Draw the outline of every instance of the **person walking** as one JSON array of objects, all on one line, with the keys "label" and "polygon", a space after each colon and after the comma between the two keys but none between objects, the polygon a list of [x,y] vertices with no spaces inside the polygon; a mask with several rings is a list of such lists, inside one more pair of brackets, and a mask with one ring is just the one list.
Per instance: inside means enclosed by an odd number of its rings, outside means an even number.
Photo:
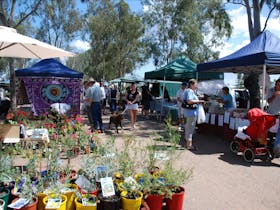
[{"label": "person walking", "polygon": [[185,129],[185,140],[186,144],[185,146],[188,150],[192,150],[195,149],[193,145],[193,136],[195,129],[197,119],[198,111],[198,104],[202,104],[204,101],[199,99],[199,97],[197,93],[197,81],[194,79],[190,79],[188,83],[188,87],[185,91],[183,97],[183,103],[187,105],[184,106]]},{"label": "person walking", "polygon": [[93,85],[95,82],[93,78],[90,78],[88,82],[87,80],[84,84],[84,109],[87,115],[89,124],[90,126],[91,131],[94,128],[93,123],[92,115],[91,104],[91,98],[88,98],[88,93],[90,89]]},{"label": "person walking", "polygon": [[100,83],[101,95],[101,103],[103,115],[106,115],[106,92],[105,88],[104,83],[103,81],[100,81],[99,85]]},{"label": "person walking", "polygon": [[184,109],[182,108],[183,96],[185,91],[187,87],[187,82],[182,82],[181,87],[177,92],[176,95],[176,97],[178,109],[179,126],[179,130],[181,130],[184,124]]},{"label": "person walking", "polygon": [[147,119],[148,117],[148,116],[150,109],[150,102],[152,98],[152,97],[149,87],[149,83],[146,83],[142,88],[142,101],[141,99],[142,107],[142,115],[144,115]]},{"label": "person walking", "polygon": [[130,130],[134,130],[135,128],[136,116],[137,118],[138,104],[139,92],[137,90],[136,83],[132,83],[126,94],[126,103],[127,101],[126,109],[129,110],[131,125],[131,126]]},{"label": "person walking", "polygon": [[109,96],[109,98],[110,110],[112,113],[116,111],[117,109],[117,96],[118,92],[116,86],[117,85],[113,85],[111,89],[110,87]]},{"label": "person walking", "polygon": [[104,128],[102,120],[102,92],[100,87],[98,84],[94,83],[92,87],[90,87],[88,92],[87,93],[87,98],[89,98],[90,99],[92,115],[93,125],[94,129],[91,131],[98,131],[98,133],[103,133],[105,129]]}]

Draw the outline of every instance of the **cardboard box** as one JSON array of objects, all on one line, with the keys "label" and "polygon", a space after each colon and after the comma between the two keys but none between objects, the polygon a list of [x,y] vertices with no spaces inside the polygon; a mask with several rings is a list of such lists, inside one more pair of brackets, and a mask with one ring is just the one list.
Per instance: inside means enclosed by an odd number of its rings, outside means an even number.
[{"label": "cardboard box", "polygon": [[20,142],[20,126],[18,125],[2,124],[4,125],[0,125],[0,140],[4,142],[2,143],[16,143]]}]

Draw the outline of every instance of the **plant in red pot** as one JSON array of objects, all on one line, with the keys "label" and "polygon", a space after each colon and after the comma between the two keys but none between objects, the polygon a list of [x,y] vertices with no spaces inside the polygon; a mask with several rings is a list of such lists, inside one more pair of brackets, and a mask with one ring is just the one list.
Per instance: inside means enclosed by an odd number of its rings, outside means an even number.
[{"label": "plant in red pot", "polygon": [[148,171],[146,171],[137,181],[141,186],[144,197],[147,204],[151,210],[162,210],[163,206],[164,196],[166,193],[166,187],[164,183],[164,179],[160,176],[159,170],[157,174],[152,174]]},{"label": "plant in red pot", "polygon": [[164,181],[166,188],[166,195],[165,193],[166,199],[167,197],[166,202],[167,210],[182,210],[183,208],[184,195],[185,191],[184,187],[182,187],[183,184],[189,180],[192,176],[192,169],[184,170],[186,169],[181,169],[177,170],[173,168],[173,166],[171,162],[169,162],[165,167],[162,172],[162,177]]},{"label": "plant in red pot", "polygon": [[22,178],[23,181],[24,179],[24,183],[19,194],[19,198],[14,199],[12,203],[8,206],[10,208],[24,210],[37,210],[37,205],[38,201],[37,194],[37,185],[31,179],[29,175],[25,174]]}]

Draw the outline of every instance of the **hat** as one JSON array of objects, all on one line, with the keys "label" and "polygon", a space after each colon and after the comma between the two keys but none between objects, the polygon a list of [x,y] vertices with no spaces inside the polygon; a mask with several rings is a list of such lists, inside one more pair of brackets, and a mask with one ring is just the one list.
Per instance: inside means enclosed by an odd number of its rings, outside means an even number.
[{"label": "hat", "polygon": [[92,78],[91,78],[87,81],[90,82],[94,82],[96,81]]},{"label": "hat", "polygon": [[187,82],[182,82],[181,86],[182,85],[183,86],[187,86]]}]

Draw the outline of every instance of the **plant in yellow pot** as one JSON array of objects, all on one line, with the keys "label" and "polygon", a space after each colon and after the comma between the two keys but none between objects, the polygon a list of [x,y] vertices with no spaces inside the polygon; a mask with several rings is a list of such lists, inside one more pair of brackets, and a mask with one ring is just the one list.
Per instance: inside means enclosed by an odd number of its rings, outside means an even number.
[{"label": "plant in yellow pot", "polygon": [[83,195],[79,192],[77,192],[75,200],[75,204],[76,210],[96,210],[97,208],[97,197],[94,195],[88,193]]},{"label": "plant in yellow pot", "polygon": [[143,195],[141,191],[141,187],[137,182],[136,180],[131,177],[128,177],[120,184],[119,188],[122,189],[121,196],[121,201],[123,210],[139,210],[141,206]]}]

